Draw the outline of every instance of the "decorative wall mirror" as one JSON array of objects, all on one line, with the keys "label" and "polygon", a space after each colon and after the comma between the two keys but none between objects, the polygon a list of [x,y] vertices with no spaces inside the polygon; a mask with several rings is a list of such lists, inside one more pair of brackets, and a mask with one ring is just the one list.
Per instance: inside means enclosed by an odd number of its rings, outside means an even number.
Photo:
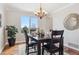
[{"label": "decorative wall mirror", "polygon": [[73,13],[71,14],[70,14],[65,18],[64,23],[64,27],[68,30],[74,30],[79,28],[79,14]]}]

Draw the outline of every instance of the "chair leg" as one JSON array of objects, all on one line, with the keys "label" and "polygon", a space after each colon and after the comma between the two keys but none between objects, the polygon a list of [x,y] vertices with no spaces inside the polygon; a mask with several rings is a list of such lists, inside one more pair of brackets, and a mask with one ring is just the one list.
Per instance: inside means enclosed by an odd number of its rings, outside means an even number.
[{"label": "chair leg", "polygon": [[29,54],[29,47],[26,47],[26,51],[25,51],[28,56]]},{"label": "chair leg", "polygon": [[44,55],[44,48],[42,46],[42,55]]},{"label": "chair leg", "polygon": [[52,53],[49,54],[52,55]]},{"label": "chair leg", "polygon": [[36,51],[36,46],[34,46],[34,50]]}]

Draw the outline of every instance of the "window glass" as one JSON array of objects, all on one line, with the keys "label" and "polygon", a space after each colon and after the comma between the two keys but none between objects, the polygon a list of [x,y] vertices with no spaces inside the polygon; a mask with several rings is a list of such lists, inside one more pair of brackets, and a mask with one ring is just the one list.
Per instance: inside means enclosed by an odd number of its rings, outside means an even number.
[{"label": "window glass", "polygon": [[21,28],[25,27],[26,25],[29,29],[29,16],[21,16]]}]

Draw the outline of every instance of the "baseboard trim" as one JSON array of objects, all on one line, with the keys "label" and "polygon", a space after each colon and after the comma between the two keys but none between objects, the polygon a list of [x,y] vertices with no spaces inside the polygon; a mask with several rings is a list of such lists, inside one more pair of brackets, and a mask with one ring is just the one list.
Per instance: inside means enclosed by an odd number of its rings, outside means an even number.
[{"label": "baseboard trim", "polygon": [[4,46],[1,50],[0,48],[0,54],[1,54],[4,48]]}]

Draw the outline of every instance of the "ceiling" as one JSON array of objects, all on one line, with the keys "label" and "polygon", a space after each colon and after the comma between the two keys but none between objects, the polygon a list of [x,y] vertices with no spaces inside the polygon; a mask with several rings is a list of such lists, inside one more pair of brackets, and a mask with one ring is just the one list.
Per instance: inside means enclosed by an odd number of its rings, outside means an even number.
[{"label": "ceiling", "polygon": [[[8,6],[13,7],[15,8],[13,9],[17,8],[17,9],[26,11],[33,12],[37,10],[39,10],[40,3],[11,3],[7,4]],[[59,9],[67,6],[72,5],[72,3],[42,3],[42,5],[43,9],[47,11],[48,12],[53,12]],[[8,9],[10,9],[9,7]]]}]

